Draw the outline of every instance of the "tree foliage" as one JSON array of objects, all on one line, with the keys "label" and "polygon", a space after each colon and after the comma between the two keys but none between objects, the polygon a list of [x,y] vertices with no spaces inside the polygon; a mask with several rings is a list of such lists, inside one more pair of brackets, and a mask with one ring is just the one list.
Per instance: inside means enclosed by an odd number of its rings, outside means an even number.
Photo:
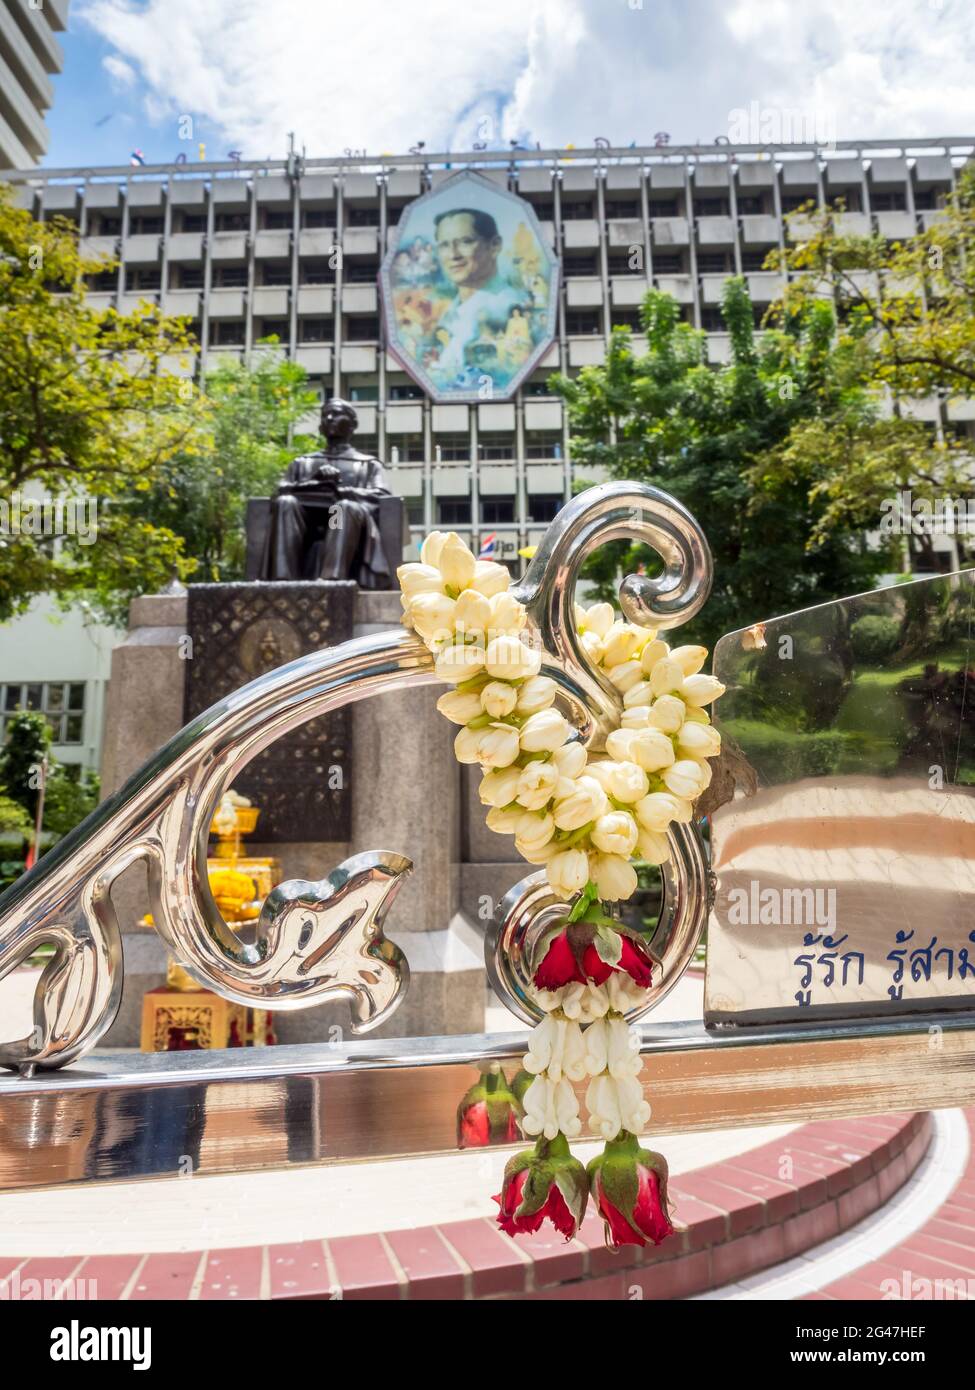
[{"label": "tree foliage", "polygon": [[[604,365],[584,368],[577,378],[554,377],[553,388],[567,401],[574,461],[603,468],[612,478],[635,478],[660,487],[680,499],[703,525],[715,557],[715,586],[707,607],[692,627],[696,636],[710,643],[725,631],[777,613],[863,589],[884,566],[883,556],[867,550],[854,523],[823,525],[827,500],[801,479],[781,473],[766,481],[760,464],[785,443],[799,422],[869,408],[847,361],[836,353],[836,323],[829,303],[812,304],[780,328],[756,335],[753,309],[743,279],[726,281],[722,310],[730,339],[730,361],[717,369],[706,364],[705,335],[679,320],[679,307],[670,296],[652,289],[640,310],[648,351],[637,356],[629,329],[615,329]],[[615,547],[597,561],[602,569],[590,573],[602,589],[615,587],[619,570],[658,563],[652,552]]]},{"label": "tree foliage", "polygon": [[[771,313],[769,321],[786,330],[818,303],[831,305],[838,326],[834,354],[870,404],[868,409],[809,419],[794,428],[786,446],[762,465],[765,485],[790,482],[809,487],[823,508],[814,544],[826,528],[841,525],[876,526],[881,507],[893,496],[908,491],[914,501],[951,498],[971,491],[970,440],[957,437],[950,424],[949,402],[975,394],[975,167],[961,172],[956,192],[924,232],[903,242],[888,243],[883,237],[851,235],[845,229],[842,206],[797,210],[803,236],[784,253],[773,253],[769,265],[778,263],[791,275],[786,291]],[[931,569],[932,533],[910,533],[907,543],[914,568]],[[928,423],[916,417],[916,402],[922,397],[936,406],[937,420]]]},{"label": "tree foliage", "polygon": [[85,545],[77,533],[64,535],[55,545],[12,527],[8,510],[0,534],[0,622],[25,610],[33,596],[46,591],[65,604],[84,596],[137,592],[163,584],[175,570],[188,570],[178,538],[167,529],[123,515],[113,503],[150,484],[155,472],[188,445],[198,425],[196,403],[186,397],[184,383],[165,366],[194,347],[185,321],[165,316],[147,303],[129,315],[91,307],[86,300],[86,279],[114,263],[82,253],[73,224],[58,218],[40,224],[14,206],[7,186],[0,185],[0,496],[9,509],[15,497],[33,494],[85,501],[97,519],[97,540]]},{"label": "tree foliage", "polygon": [[315,447],[312,437],[291,435],[295,424],[315,407],[318,396],[307,386],[305,370],[276,350],[276,338],[257,348],[250,362],[224,361],[206,375],[201,423],[189,447],[177,452],[162,464],[150,485],[130,498],[127,510],[138,522],[169,531],[183,539],[185,553],[198,562],[192,578],[197,581],[230,581],[244,578],[246,502],[250,498],[273,493],[293,454]]}]

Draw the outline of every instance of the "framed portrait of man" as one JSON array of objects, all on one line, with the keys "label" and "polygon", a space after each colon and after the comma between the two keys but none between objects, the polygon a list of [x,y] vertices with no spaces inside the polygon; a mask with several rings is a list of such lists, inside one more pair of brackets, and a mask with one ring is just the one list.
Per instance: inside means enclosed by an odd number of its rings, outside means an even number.
[{"label": "framed portrait of man", "polygon": [[530,204],[476,172],[464,170],[445,180],[435,189],[406,205],[382,266],[381,283],[388,347],[412,377],[437,403],[509,399],[547,351],[555,336],[558,299],[558,264]]}]

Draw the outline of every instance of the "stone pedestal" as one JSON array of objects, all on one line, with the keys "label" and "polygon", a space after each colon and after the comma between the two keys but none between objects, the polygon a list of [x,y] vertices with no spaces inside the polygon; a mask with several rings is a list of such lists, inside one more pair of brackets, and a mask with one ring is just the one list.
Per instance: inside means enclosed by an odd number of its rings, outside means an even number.
[{"label": "stone pedestal", "polygon": [[[285,878],[322,878],[346,856],[367,849],[393,849],[413,859],[414,873],[401,890],[388,918],[389,935],[403,948],[411,966],[411,986],[405,1000],[377,1036],[418,1036],[481,1031],[484,1019],[483,912],[470,914],[462,906],[463,846],[468,837],[468,799],[452,749],[453,728],[434,708],[439,691],[434,686],[361,700],[352,707],[347,781],[351,802],[351,840],[247,841],[248,853],[276,855]],[[187,599],[153,595],[132,602],[128,636],[113,655],[104,744],[103,787],[107,796],[183,726]],[[104,1040],[106,1046],[138,1046],[142,994],[165,981],[166,950],[158,935],[136,925],[148,908],[145,870],[138,865],[120,879],[114,895],[124,933],[125,989],[118,1019]],[[280,1042],[340,1040],[350,1035],[348,1005],[339,1003],[275,1014],[275,1028]],[[355,635],[397,627],[401,611],[398,592],[359,593],[355,603]],[[522,864],[510,866],[516,879],[525,871]],[[497,881],[507,888],[507,866]],[[503,842],[495,836],[495,853]]]}]

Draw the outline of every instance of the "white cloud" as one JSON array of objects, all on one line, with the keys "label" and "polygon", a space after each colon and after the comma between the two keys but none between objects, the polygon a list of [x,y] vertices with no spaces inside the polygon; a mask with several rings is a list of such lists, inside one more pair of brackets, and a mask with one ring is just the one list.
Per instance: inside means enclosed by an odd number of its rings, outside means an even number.
[{"label": "white cloud", "polygon": [[105,66],[118,79],[136,69],[149,119],[162,124],[185,113],[205,118],[248,158],[283,155],[289,130],[316,156],[350,149],[401,152],[422,138],[429,149],[467,150],[478,139],[494,146],[523,135],[544,145],[588,144],[598,135],[619,143],[651,143],[656,131],[667,130],[673,143],[708,142],[727,133],[735,109],[799,109],[843,139],[966,134],[974,125],[970,83],[975,37],[964,0],[690,0],[494,0],[487,6],[435,0],[409,5],[380,0],[82,0],[76,10],[113,48]]},{"label": "white cloud", "polygon": [[131,65],[123,59],[113,54],[108,54],[102,60],[102,66],[106,70],[116,86],[120,88],[130,88],[137,82],[137,73]]}]

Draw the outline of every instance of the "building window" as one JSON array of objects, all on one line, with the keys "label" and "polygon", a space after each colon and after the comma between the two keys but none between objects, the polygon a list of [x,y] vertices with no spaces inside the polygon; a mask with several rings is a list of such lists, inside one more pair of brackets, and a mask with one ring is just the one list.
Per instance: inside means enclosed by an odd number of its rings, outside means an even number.
[{"label": "building window", "polygon": [[439,461],[462,461],[469,460],[471,456],[470,440],[468,434],[444,434],[435,437],[434,442],[435,459],[439,456]]},{"label": "building window", "polygon": [[761,215],[766,212],[764,200],[760,195],[738,195],[737,202],[737,210],[739,214],[744,216]]},{"label": "building window", "polygon": [[293,218],[291,209],[284,210],[264,209],[261,215],[261,228],[268,230],[291,230],[293,223]]},{"label": "building window", "polygon": [[733,269],[730,254],[725,252],[699,252],[697,258],[697,264],[698,272],[702,274],[721,274],[728,273]]},{"label": "building window", "polygon": [[713,197],[709,198],[695,198],[694,203],[694,210],[695,216],[702,217],[727,216],[729,212],[729,201],[727,197]]},{"label": "building window", "polygon": [[250,221],[248,213],[225,213],[216,214],[214,220],[214,227],[216,232],[248,232],[250,228]]},{"label": "building window", "polygon": [[564,276],[596,276],[598,272],[598,257],[594,254],[576,254],[564,256],[562,263]]},{"label": "building window", "polygon": [[349,386],[349,399],[354,402],[367,403],[373,403],[378,402],[379,396],[378,384],[356,384]]},{"label": "building window", "polygon": [[378,206],[349,206],[346,211],[346,222],[349,227],[378,227],[380,223],[380,210]]},{"label": "building window", "polygon": [[516,457],[515,440],[513,436],[484,434],[479,442],[478,448],[480,460],[512,460]]},{"label": "building window", "polygon": [[562,220],[581,220],[594,218],[594,206],[591,200],[585,201],[563,201],[562,208]]},{"label": "building window", "polygon": [[608,257],[608,275],[617,277],[630,275],[642,276],[644,272],[644,249],[641,242],[634,248],[639,254],[634,255],[630,252],[619,252],[611,253]]},{"label": "building window", "polygon": [[378,318],[370,316],[352,316],[347,319],[346,337],[348,341],[366,341],[373,342],[377,340],[379,335],[379,323]]},{"label": "building window", "polygon": [[471,524],[471,503],[469,498],[437,498],[438,525],[464,526]]},{"label": "building window", "polygon": [[811,203],[816,204],[816,195],[813,193],[804,193],[802,194],[783,194],[781,200],[782,210],[783,214],[796,211],[807,204]]},{"label": "building window", "polygon": [[906,194],[904,190],[878,191],[874,189],[871,193],[871,205],[874,212],[906,211],[907,206],[906,199]]},{"label": "building window", "polygon": [[926,188],[915,190],[915,208],[920,211],[931,211],[943,208],[950,191],[949,189]]},{"label": "building window", "polygon": [[575,336],[597,334],[602,332],[601,315],[597,310],[571,310],[566,313],[566,335]]},{"label": "building window", "polygon": [[389,384],[387,393],[389,401],[415,401],[422,400],[424,395],[423,390],[417,384],[410,382]]},{"label": "building window", "polygon": [[638,332],[642,330],[642,324],[639,311],[635,309],[622,310],[614,309],[611,313],[611,328],[627,327],[634,331]]},{"label": "building window", "polygon": [[86,687],[84,683],[47,682],[43,683],[6,683],[0,687],[0,739],[5,738],[10,717],[19,710],[31,710],[43,713],[51,729],[54,744],[81,744],[83,740],[83,726]]},{"label": "building window", "polygon": [[379,272],[379,265],[378,261],[362,260],[348,260],[345,266],[345,279],[347,283],[360,283],[376,284]]},{"label": "building window", "polygon": [[651,198],[649,204],[649,214],[651,218],[673,218],[679,216],[678,201],[676,197],[655,199]]},{"label": "building window", "polygon": [[407,498],[406,503],[407,518],[409,526],[423,526],[425,523],[425,506],[422,498]]},{"label": "building window", "polygon": [[141,267],[129,269],[127,276],[127,283],[129,288],[134,291],[158,291],[161,287],[161,270],[157,268],[145,268]]},{"label": "building window", "polygon": [[160,215],[130,215],[129,228],[130,235],[162,235],[164,228],[164,218]]},{"label": "building window", "polygon": [[90,290],[103,293],[115,293],[118,286],[118,268],[112,270],[104,271],[87,277],[87,283]]},{"label": "building window", "polygon": [[547,378],[542,377],[529,380],[523,387],[523,394],[527,397],[537,398],[538,397],[551,397],[553,393],[548,384]]},{"label": "building window", "polygon": [[301,228],[318,229],[330,227],[334,224],[334,214],[330,209],[314,208],[302,208],[301,213]]},{"label": "building window", "polygon": [[641,217],[641,210],[639,200],[607,200],[605,207],[607,219],[633,219]]},{"label": "building window", "polygon": [[387,434],[387,445],[392,463],[400,463],[423,462],[426,456],[422,435],[391,435]]},{"label": "building window", "polygon": [[274,337],[278,339],[279,343],[288,344],[290,337],[290,324],[288,319],[270,319],[266,318],[261,321],[261,331],[256,336],[260,339],[264,339]]},{"label": "building window", "polygon": [[481,519],[483,523],[493,525],[515,523],[515,499],[510,497],[481,497]]},{"label": "building window", "polygon": [[326,260],[301,260],[299,264],[299,283],[303,285],[329,285],[335,283],[335,268]]},{"label": "building window", "polygon": [[[830,193],[830,200],[836,211],[849,212],[858,212],[862,210],[861,191],[860,187],[846,187],[837,190],[833,189]],[[841,207],[834,205],[841,203]]]},{"label": "building window", "polygon": [[525,441],[525,456],[526,460],[552,459],[559,460],[562,456],[563,437],[561,433],[556,431],[546,432],[526,432]]},{"label": "building window", "polygon": [[248,275],[246,266],[216,266],[213,272],[213,283],[216,288],[246,288]]},{"label": "building window", "polygon": [[261,284],[265,286],[275,286],[279,287],[290,286],[291,280],[291,263],[287,261],[262,261],[260,264]]},{"label": "building window", "polygon": [[207,229],[207,219],[205,214],[189,213],[184,212],[178,220],[178,225],[173,229],[185,233],[205,233]]},{"label": "building window", "polygon": [[243,320],[222,320],[218,319],[210,321],[210,346],[243,346],[245,342],[245,326]]},{"label": "building window", "polygon": [[92,236],[117,237],[121,234],[122,225],[120,215],[93,214],[89,217],[88,228],[88,234]]},{"label": "building window", "polygon": [[653,270],[655,274],[666,275],[685,273],[683,263],[683,259],[680,253],[659,253],[655,251],[653,255]]},{"label": "building window", "polygon": [[178,288],[202,290],[204,280],[203,266],[198,265],[185,265],[176,267],[176,272],[178,276]]},{"label": "building window", "polygon": [[528,494],[528,520],[534,523],[547,523],[553,520],[563,505],[564,500],[562,494]]},{"label": "building window", "polygon": [[766,250],[752,251],[742,250],[742,268],[744,272],[758,272],[762,270],[768,251]]},{"label": "building window", "polygon": [[718,306],[703,306],[701,310],[701,325],[704,330],[711,332],[722,332],[727,331],[725,322]]},{"label": "building window", "polygon": [[299,320],[298,333],[298,341],[304,343],[317,343],[332,342],[334,335],[334,325],[332,319],[317,317],[319,318],[303,318]]},{"label": "building window", "polygon": [[541,221],[554,222],[554,203],[550,201],[538,202],[528,200],[535,213],[536,217]]}]

